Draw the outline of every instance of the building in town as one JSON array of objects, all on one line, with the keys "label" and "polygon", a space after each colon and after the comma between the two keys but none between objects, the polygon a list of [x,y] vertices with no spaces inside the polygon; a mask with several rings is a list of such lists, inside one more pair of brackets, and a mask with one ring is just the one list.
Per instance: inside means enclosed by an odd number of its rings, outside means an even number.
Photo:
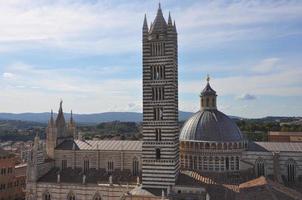
[{"label": "building in town", "polygon": [[25,174],[26,165],[17,165],[16,167],[16,159],[15,155],[11,153],[0,148],[0,200],[20,200],[25,198],[25,183],[26,179]]},{"label": "building in town", "polygon": [[[185,123],[179,132],[178,125],[178,64],[177,35],[176,26],[170,15],[165,21],[160,5],[154,21],[149,28],[145,17],[142,30],[143,44],[143,141],[117,141],[103,140],[97,141],[85,140],[78,138],[76,124],[72,116],[67,123],[65,119],[61,101],[57,119],[51,114],[47,129],[46,140],[46,154],[39,154],[39,137],[35,137],[34,146],[30,153],[27,174],[27,192],[26,199],[31,200],[52,200],[65,199],[69,200],[148,199],[235,199],[246,188],[250,181],[259,176],[265,176],[275,181],[274,189],[283,184],[287,185],[298,183],[302,180],[302,143],[248,142],[234,122],[217,108],[217,94],[210,84],[209,77],[205,86],[200,95],[200,109],[189,119]],[[275,195],[273,199],[280,197]]]},{"label": "building in town", "polygon": [[268,141],[273,142],[302,142],[302,132],[292,132],[274,131],[270,131],[268,134]]}]

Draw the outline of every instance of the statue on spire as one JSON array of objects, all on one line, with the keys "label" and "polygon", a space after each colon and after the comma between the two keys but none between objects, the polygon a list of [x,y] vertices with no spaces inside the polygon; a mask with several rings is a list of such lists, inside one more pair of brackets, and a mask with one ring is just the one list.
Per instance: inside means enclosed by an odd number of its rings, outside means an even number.
[{"label": "statue on spire", "polygon": [[60,102],[60,108],[62,108],[62,105],[63,101],[61,97]]},{"label": "statue on spire", "polygon": [[207,79],[206,79],[209,84],[210,78],[209,74],[207,74],[207,75]]}]

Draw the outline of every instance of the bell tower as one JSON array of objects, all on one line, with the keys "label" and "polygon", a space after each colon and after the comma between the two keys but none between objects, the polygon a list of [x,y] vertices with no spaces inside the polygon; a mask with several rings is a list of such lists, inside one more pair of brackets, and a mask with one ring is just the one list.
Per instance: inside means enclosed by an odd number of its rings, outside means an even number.
[{"label": "bell tower", "polygon": [[143,42],[143,155],[142,178],[142,184],[144,188],[168,188],[175,184],[177,178],[179,173],[179,148],[178,107],[178,57],[177,34],[175,23],[173,23],[169,12],[168,22],[164,19],[160,3],[156,17],[149,29],[145,15],[142,31]]}]

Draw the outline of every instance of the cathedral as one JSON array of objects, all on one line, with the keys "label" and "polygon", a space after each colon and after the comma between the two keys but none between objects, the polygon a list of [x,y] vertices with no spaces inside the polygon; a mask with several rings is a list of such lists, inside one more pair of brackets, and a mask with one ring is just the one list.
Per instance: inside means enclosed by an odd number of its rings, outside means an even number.
[{"label": "cathedral", "polygon": [[200,109],[187,120],[179,130],[178,111],[178,45],[176,24],[169,15],[166,21],[159,5],[156,16],[149,28],[145,15],[142,31],[143,105],[143,141],[111,140],[85,140],[80,138],[77,133],[76,123],[73,118],[72,113],[68,122],[64,118],[62,100],[55,120],[52,111],[46,131],[46,147],[45,154],[41,153],[38,136],[36,136],[33,148],[28,162],[26,200],[115,200],[140,199],[151,200],[186,199],[199,200],[224,199],[260,199],[264,196],[268,199],[302,199],[301,193],[284,185],[300,184],[302,180],[302,143],[251,142],[246,139],[232,119],[217,109],[218,94],[211,86],[209,77],[200,94]]}]

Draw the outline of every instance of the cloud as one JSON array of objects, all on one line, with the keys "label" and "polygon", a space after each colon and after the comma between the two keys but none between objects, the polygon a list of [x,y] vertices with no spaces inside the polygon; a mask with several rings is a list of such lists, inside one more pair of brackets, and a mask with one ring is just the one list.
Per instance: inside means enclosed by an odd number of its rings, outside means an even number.
[{"label": "cloud", "polygon": [[[149,22],[154,19],[156,4],[152,2],[132,1],[96,1],[92,3],[88,1],[45,1],[23,0],[10,3],[0,1],[0,25],[2,30],[0,34],[0,51],[19,51],[23,49],[45,49],[45,47],[89,54],[112,54],[138,52],[141,38],[141,27],[144,13],[147,12]],[[224,1],[196,1],[189,4],[179,3],[175,1],[168,1],[169,6],[163,6],[166,16],[168,8],[172,11],[172,15],[175,19],[180,33],[180,42],[185,49],[196,47],[208,47],[231,41],[246,40],[274,37],[292,34],[301,34],[301,31],[293,28],[289,29],[285,26],[301,20],[302,6],[301,2],[278,2],[272,1],[268,3],[261,1],[249,1],[245,0],[228,3]]]},{"label": "cloud", "polygon": [[238,101],[239,100],[255,100],[256,98],[256,96],[251,94],[245,93],[247,94],[243,94],[239,96],[237,96]]},{"label": "cloud", "polygon": [[[302,78],[301,80],[302,73],[299,62],[296,64],[288,60],[284,60],[283,63],[284,66],[278,68],[278,70],[272,70],[268,73],[262,74],[264,73],[241,73],[233,75],[215,77],[215,73],[211,79],[211,84],[216,91],[217,91],[218,95],[232,95],[236,96],[247,93],[247,90],[251,94],[258,96],[261,95],[290,96],[301,96],[302,86]],[[187,81],[180,80],[179,88],[181,93],[188,94],[198,94],[201,89],[201,81],[191,80],[185,80]],[[264,62],[262,60],[256,63]],[[246,69],[247,72],[250,70]]]},{"label": "cloud", "polygon": [[15,74],[8,72],[4,72],[2,75],[3,78],[6,79],[15,79],[16,78]]},{"label": "cloud", "polygon": [[252,66],[252,71],[262,73],[272,72],[273,70],[277,70],[278,68],[278,64],[280,63],[280,59],[278,58],[268,58],[261,61],[261,62],[253,67]]},{"label": "cloud", "polygon": [[[0,79],[0,83],[1,91],[0,96],[1,102],[0,109],[3,113],[5,111],[12,112],[12,108],[16,111],[21,112],[49,110],[49,107],[56,108],[56,104],[61,97],[70,107],[66,107],[70,110],[72,108],[79,112],[93,112],[116,111],[132,111],[141,112],[141,91],[141,79],[119,78],[112,77],[102,78],[109,73],[107,68],[104,70],[91,67],[83,68],[88,70],[80,70],[73,68],[53,68],[39,67],[24,63],[17,62],[5,67],[18,77],[18,79]],[[29,100],[20,103],[20,99]],[[117,66],[113,73],[119,70]]]}]

